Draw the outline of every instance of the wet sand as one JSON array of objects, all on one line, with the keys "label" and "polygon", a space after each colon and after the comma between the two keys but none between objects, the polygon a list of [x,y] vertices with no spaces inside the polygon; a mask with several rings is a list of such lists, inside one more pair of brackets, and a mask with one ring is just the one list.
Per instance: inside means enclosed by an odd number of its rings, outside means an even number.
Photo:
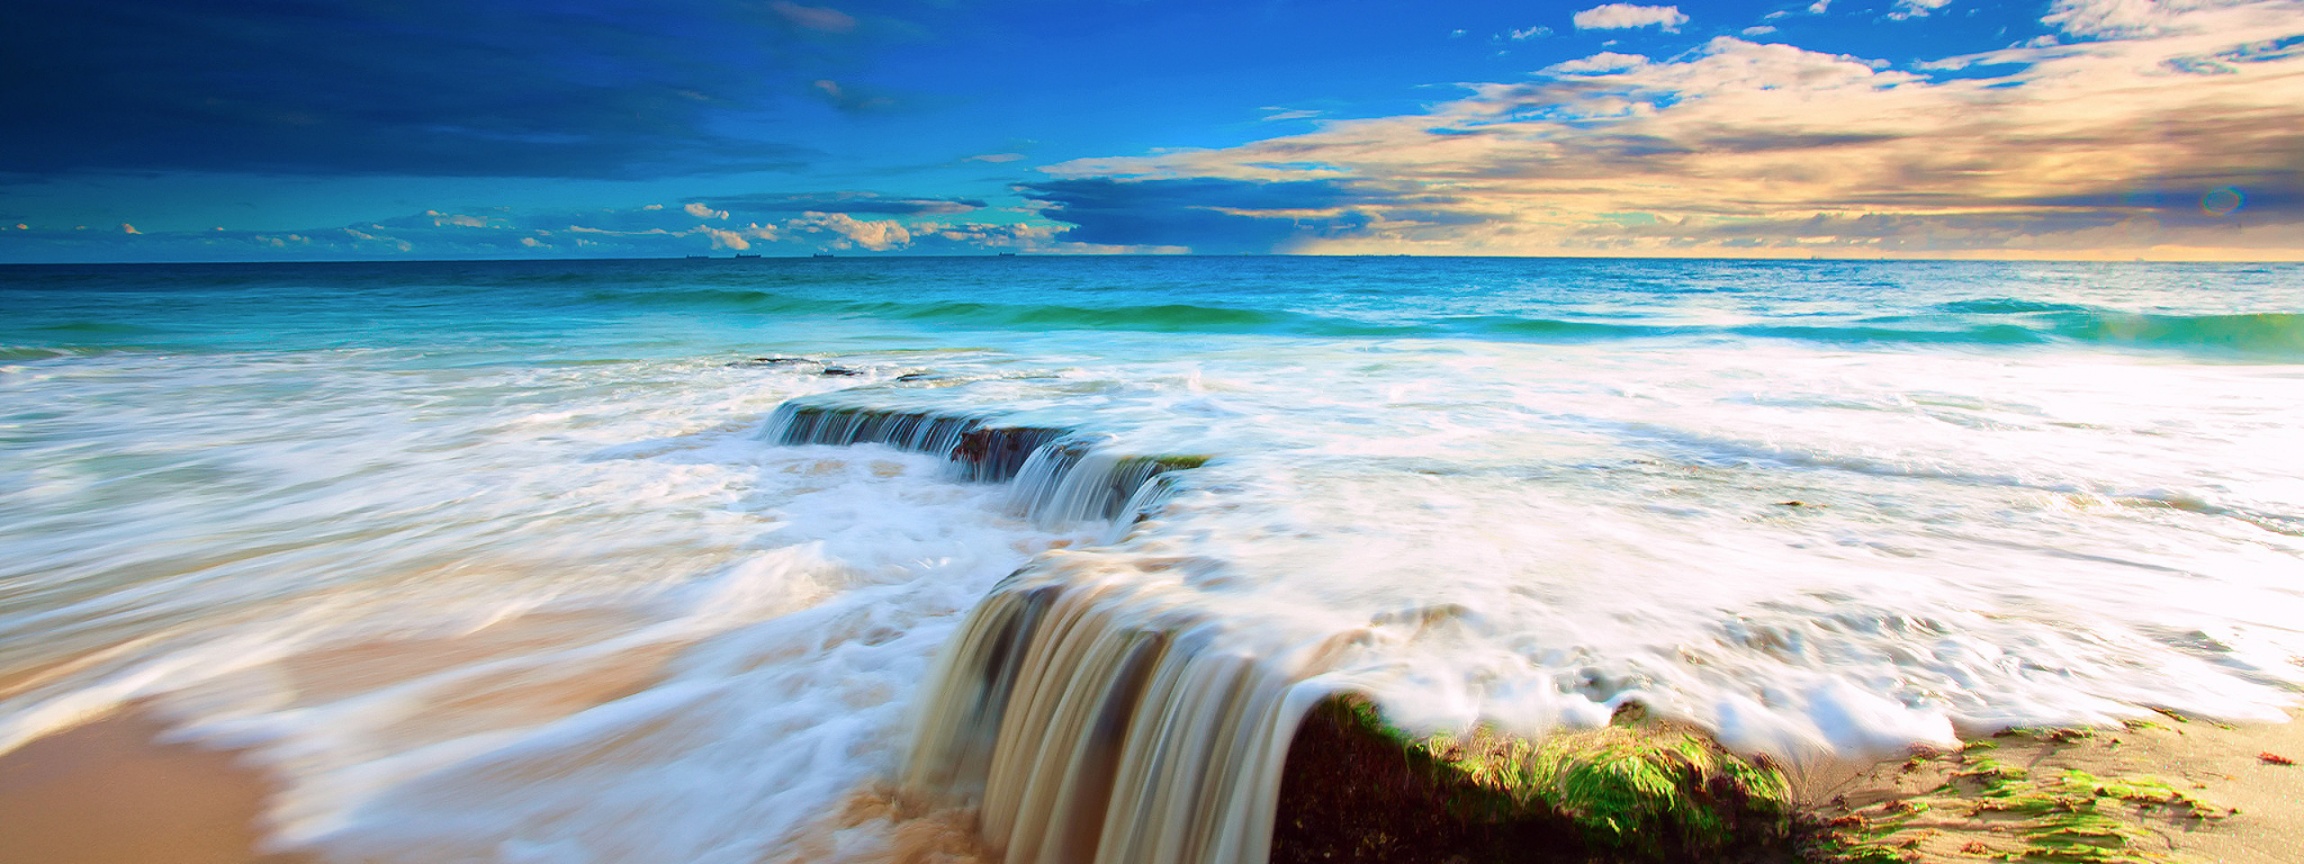
[{"label": "wet sand", "polygon": [[[35,740],[0,756],[0,864],[299,864],[317,856],[259,854],[263,814],[277,784],[235,752],[158,741],[169,727],[149,706],[134,706]],[[301,702],[316,704],[492,659],[544,654],[630,625],[621,619],[586,614],[534,614],[454,637],[398,639],[361,643],[291,657],[263,672]],[[379,730],[403,748],[483,731],[543,723],[640,691],[656,680],[677,646],[664,643],[595,658],[482,675],[437,701],[434,708]]]},{"label": "wet sand", "polygon": [[259,854],[260,822],[272,785],[262,773],[239,762],[233,752],[156,741],[167,728],[147,711],[130,709],[31,742],[0,757],[0,862],[15,864],[293,864],[297,857]]},{"label": "wet sand", "polygon": [[2108,801],[2100,808],[2148,835],[2135,849],[2182,860],[2230,864],[2291,864],[2304,856],[2304,764],[2304,760],[2304,711],[2296,711],[2287,724],[2232,725],[2173,714],[2125,727],[2091,730],[2036,730],[1974,738],[1965,751],[1887,760],[1803,791],[1811,812],[1824,820],[1889,828],[1886,838],[1925,861],[1980,860],[2019,852],[2026,845],[2010,813],[1974,806],[1985,802],[1972,791],[1950,795],[1941,792],[1962,772],[1979,770],[1987,759],[2020,769],[2028,779],[2052,784],[2072,770],[2106,781],[2156,780],[2193,801],[2150,804]]}]

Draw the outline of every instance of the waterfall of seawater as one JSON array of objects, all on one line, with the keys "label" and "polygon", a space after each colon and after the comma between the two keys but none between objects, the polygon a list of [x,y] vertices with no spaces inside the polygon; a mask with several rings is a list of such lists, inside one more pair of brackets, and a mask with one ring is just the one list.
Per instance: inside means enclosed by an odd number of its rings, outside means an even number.
[{"label": "waterfall of seawater", "polygon": [[1238,633],[1169,598],[1160,583],[1141,584],[1095,553],[1056,553],[1007,580],[973,611],[938,667],[903,781],[906,794],[938,806],[975,809],[980,836],[1011,864],[1185,864],[1192,862],[1257,862],[1265,860],[1288,744],[1307,709],[1329,691],[1310,679],[1333,650],[1244,651]]},{"label": "waterfall of seawater", "polygon": [[1010,510],[1044,525],[1111,520],[1120,530],[1154,507],[1169,490],[1169,473],[1203,464],[1201,457],[1119,455],[1098,448],[1092,435],[1061,428],[996,425],[984,417],[956,414],[788,403],[780,407],[768,423],[766,437],[781,444],[843,446],[874,443],[941,456],[951,464],[957,477],[974,482],[1012,482]]},{"label": "waterfall of seawater", "polygon": [[[1160,579],[1144,578],[1162,562],[1115,561],[1105,554],[1052,553],[1000,583],[970,614],[931,682],[902,785],[907,797],[939,807],[973,810],[980,838],[1012,864],[1182,864],[1262,861],[1266,857],[1286,750],[1302,717],[1329,689],[1311,680],[1338,646],[1253,646],[1253,638],[1191,608]],[[1199,457],[1116,456],[1070,430],[996,426],[979,417],[787,404],[770,423],[769,437],[784,444],[882,444],[944,455],[968,479],[1011,482],[1010,509],[1044,523],[1111,520],[1119,531],[1157,507],[1175,471],[1200,465]]]}]

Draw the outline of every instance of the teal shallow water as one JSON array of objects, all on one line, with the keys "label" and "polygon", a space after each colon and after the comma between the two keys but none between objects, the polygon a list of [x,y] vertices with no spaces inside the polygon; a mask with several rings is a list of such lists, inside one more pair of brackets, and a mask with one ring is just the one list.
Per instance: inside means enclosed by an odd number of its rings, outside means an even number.
[{"label": "teal shallow water", "polygon": [[[894,776],[934,654],[994,582],[1035,561],[1127,578],[1213,621],[1252,654],[1353,634],[1367,647],[1333,670],[1413,723],[1437,728],[1482,719],[1532,731],[1593,721],[1629,699],[1709,727],[1740,746],[1789,753],[1880,749],[1994,723],[2100,721],[2161,705],[2232,718],[2271,717],[2304,680],[2304,268],[2291,266],[1386,259],[1021,258],[0,268],[0,748],[132,699],[158,699],[189,737],[248,746],[290,782],[273,815],[274,841],[362,860],[780,860],[847,794]],[[1086,430],[1108,452],[1212,456],[1139,531],[1022,518],[1001,486],[958,482],[932,457],[879,447],[782,447],[763,437],[770,413],[791,398],[937,410]],[[566,698],[568,680],[641,680],[632,691]]]},{"label": "teal shallow water", "polygon": [[1869,263],[1471,259],[1022,259],[765,260],[10,267],[0,281],[12,314],[0,330],[0,344],[15,354],[61,350],[376,347],[487,337],[630,340],[671,318],[701,350],[755,344],[833,322],[936,331],[1036,332],[1088,330],[1265,335],[1315,338],[1628,339],[1660,337],[1779,338],[1828,343],[2108,346],[2284,360],[2304,358],[2304,313],[2297,312],[2300,272],[2295,266],[1901,262]]}]

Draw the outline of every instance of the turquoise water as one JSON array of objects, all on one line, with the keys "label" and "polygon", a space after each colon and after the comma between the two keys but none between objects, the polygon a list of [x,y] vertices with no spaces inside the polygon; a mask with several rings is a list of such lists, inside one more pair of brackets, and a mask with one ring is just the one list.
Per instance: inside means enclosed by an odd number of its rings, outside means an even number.
[{"label": "turquoise water", "polygon": [[2278,361],[2304,358],[2304,314],[2296,311],[2299,271],[2292,265],[1677,262],[1490,259],[1028,258],[1003,259],[760,260],[72,267],[13,267],[5,283],[12,317],[0,334],[12,356],[119,349],[199,351],[460,345],[486,338],[502,348],[566,351],[579,339],[602,357],[634,359],[690,350],[732,350],[783,340],[815,348],[825,329],[845,336],[1070,330],[1337,338],[1571,341],[1667,337],[1768,338],[1847,344],[1893,343],[2126,347]]},{"label": "turquoise water", "polygon": [[[1439,729],[1482,720],[1531,732],[1596,722],[1628,700],[1710,727],[1736,746],[1788,755],[1874,752],[2000,724],[2104,721],[2158,705],[2235,719],[2276,718],[2304,677],[2304,267],[2281,265],[1024,257],[0,268],[0,749],[134,700],[157,706],[190,739],[243,747],[283,778],[271,842],[355,860],[746,861],[809,858],[848,799],[898,778],[941,649],[986,592],[1015,569],[1123,584],[1210,623],[1214,641],[1278,675],[1370,692],[1408,725]],[[1203,457],[1139,523],[1036,514],[1017,488],[961,481],[938,456],[879,446],[778,445],[769,418],[790,401],[930,411],[1071,429],[1099,453]],[[1310,670],[1282,659],[1347,635],[1356,647]]]}]

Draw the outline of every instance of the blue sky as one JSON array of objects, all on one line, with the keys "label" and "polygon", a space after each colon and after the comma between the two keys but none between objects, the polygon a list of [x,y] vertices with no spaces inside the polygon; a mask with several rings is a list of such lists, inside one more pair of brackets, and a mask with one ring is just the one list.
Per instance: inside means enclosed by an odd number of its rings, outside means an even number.
[{"label": "blue sky", "polygon": [[2304,5],[2296,0],[1817,0],[1807,3],[1198,2],[1194,0],[663,0],[623,2],[221,0],[207,3],[19,1],[0,48],[0,261],[260,260],[1041,252],[1336,253],[2298,259],[2304,253]]}]

